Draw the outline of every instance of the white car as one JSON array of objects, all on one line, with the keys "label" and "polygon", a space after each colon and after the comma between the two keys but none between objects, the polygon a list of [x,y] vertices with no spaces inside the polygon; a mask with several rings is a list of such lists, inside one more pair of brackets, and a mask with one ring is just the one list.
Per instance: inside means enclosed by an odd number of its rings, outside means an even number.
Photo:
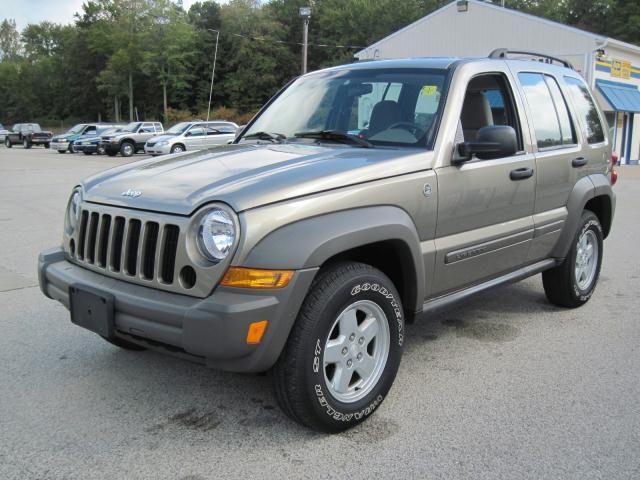
[{"label": "white car", "polygon": [[5,129],[3,125],[1,123],[0,125],[0,142],[3,143],[4,143],[5,137],[9,132],[9,130]]},{"label": "white car", "polygon": [[236,123],[225,121],[195,121],[191,122],[182,122],[175,125],[169,129],[162,135],[153,137],[146,142],[145,147],[145,153],[153,155],[159,155],[171,153],[177,153],[204,149],[220,145],[226,144],[235,139],[238,128]]}]

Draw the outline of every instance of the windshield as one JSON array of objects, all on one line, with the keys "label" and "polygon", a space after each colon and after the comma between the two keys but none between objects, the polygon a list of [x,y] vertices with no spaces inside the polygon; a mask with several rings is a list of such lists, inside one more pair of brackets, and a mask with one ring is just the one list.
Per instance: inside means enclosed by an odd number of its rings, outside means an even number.
[{"label": "windshield", "polygon": [[[288,142],[336,141],[336,132],[364,139],[374,146],[379,145],[431,148],[447,71],[443,70],[386,68],[382,69],[361,69],[321,72],[297,79],[260,115],[243,136],[265,140],[264,131]],[[333,135],[316,136],[309,138],[309,132],[328,132]]]},{"label": "windshield", "polygon": [[68,133],[81,133],[85,126],[85,124],[78,124],[76,125],[70,129]]},{"label": "windshield", "polygon": [[123,127],[121,131],[126,132],[136,132],[140,124],[140,122],[132,122]]},{"label": "windshield", "polygon": [[33,132],[40,132],[42,131],[39,125],[40,124],[25,124],[24,130],[30,131]]},{"label": "windshield", "polygon": [[173,126],[164,133],[169,134],[178,135],[184,133],[192,124],[191,122],[181,122]]}]

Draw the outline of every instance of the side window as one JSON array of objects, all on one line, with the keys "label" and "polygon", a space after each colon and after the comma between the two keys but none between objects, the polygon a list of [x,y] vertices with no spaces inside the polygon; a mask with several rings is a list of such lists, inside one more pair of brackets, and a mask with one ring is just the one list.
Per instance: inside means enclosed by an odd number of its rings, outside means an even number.
[{"label": "side window", "polygon": [[139,129],[140,133],[155,133],[155,131],[153,125],[148,123],[144,123],[146,124],[143,124],[140,130]]},{"label": "side window", "polygon": [[154,125],[156,132],[163,132],[163,128],[161,124],[159,123],[154,123]]},{"label": "side window", "polygon": [[512,91],[506,78],[500,74],[487,74],[474,77],[467,86],[463,107],[460,118],[464,140],[469,141],[476,140],[479,129],[489,126],[510,126],[515,130],[518,141],[518,151],[523,151],[523,144],[519,121]]},{"label": "side window", "polygon": [[202,136],[205,134],[205,130],[203,127],[197,126],[199,127],[194,127],[189,130],[189,136],[193,137],[194,136]]},{"label": "side window", "polygon": [[562,134],[560,125],[553,100],[543,74],[533,73],[519,73],[518,76],[523,88],[524,93],[532,116],[531,120],[534,128],[538,148],[542,149],[562,145]]},{"label": "side window", "polygon": [[604,130],[596,107],[587,86],[580,79],[565,76],[564,78],[569,88],[570,94],[577,112],[580,116],[586,129],[587,140],[589,144],[599,143],[604,141]]},{"label": "side window", "polygon": [[552,96],[555,106],[561,130],[562,140],[562,145],[575,145],[577,142],[575,132],[565,99],[555,79],[549,75],[545,75],[545,79]]}]

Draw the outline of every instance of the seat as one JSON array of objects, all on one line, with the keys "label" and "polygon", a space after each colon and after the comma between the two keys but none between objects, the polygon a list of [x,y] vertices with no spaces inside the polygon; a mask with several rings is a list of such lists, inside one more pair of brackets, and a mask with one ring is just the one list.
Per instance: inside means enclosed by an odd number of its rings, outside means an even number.
[{"label": "seat", "polygon": [[392,125],[401,121],[402,117],[400,106],[394,101],[386,100],[377,103],[374,107],[372,111],[369,123],[369,136],[374,135],[382,131],[387,129]]},{"label": "seat", "polygon": [[466,93],[461,116],[461,121],[465,140],[470,141],[475,140],[479,130],[484,127],[494,125],[493,116],[490,104],[487,98],[482,92],[469,91]]}]

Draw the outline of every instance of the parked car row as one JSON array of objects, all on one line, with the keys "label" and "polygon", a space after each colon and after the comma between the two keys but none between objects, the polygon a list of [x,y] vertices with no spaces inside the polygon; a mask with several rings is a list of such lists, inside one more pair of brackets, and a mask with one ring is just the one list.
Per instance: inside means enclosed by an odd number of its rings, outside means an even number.
[{"label": "parked car row", "polygon": [[61,154],[81,152],[87,155],[96,153],[114,156],[118,154],[128,157],[140,152],[156,156],[204,149],[232,142],[240,129],[236,123],[221,120],[205,121],[198,120],[179,123],[165,131],[161,122],[132,122],[128,124],[98,123],[85,123],[77,124],[65,133],[53,136],[51,132],[43,131],[39,125],[34,123],[16,124],[11,131],[5,130],[0,123],[0,140],[9,148],[16,144],[22,143],[25,149],[35,145],[42,145]]}]

